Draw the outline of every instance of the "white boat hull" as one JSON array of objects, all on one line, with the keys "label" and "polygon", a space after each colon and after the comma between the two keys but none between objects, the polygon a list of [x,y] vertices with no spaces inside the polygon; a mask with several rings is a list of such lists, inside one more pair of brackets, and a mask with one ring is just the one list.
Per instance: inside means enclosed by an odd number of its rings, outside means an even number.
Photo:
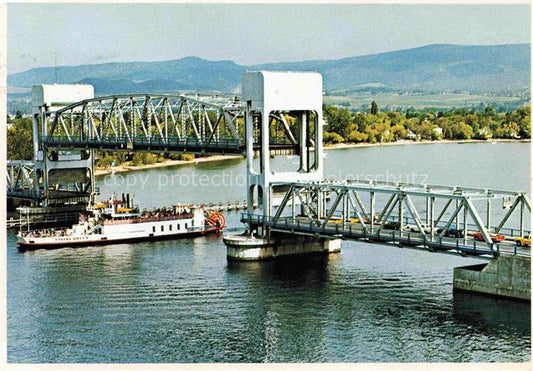
[{"label": "white boat hull", "polygon": [[63,235],[43,236],[32,234],[17,237],[17,242],[21,248],[31,249],[44,248],[50,248],[66,246],[83,246],[124,242],[133,242],[145,240],[178,238],[217,232],[223,228],[218,225],[209,225],[203,215],[203,213],[197,213],[194,217],[181,219],[179,218],[170,218],[162,220],[141,222],[132,222],[128,220],[115,220],[106,222],[89,231],[86,229],[91,228],[88,224],[80,224],[73,227],[72,231]]}]

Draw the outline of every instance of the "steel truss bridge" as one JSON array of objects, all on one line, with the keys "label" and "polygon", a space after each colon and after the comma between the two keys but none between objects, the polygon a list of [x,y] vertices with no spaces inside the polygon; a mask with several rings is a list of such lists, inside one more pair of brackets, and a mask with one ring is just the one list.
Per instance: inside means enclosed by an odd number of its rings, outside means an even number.
[{"label": "steel truss bridge", "polygon": [[[14,198],[26,200],[36,200],[44,198],[45,194],[44,190],[35,186],[34,162],[28,161],[8,160],[6,165],[7,169],[6,176],[6,194],[8,198]],[[49,197],[56,203],[73,203],[87,200],[87,191],[77,188],[74,184],[67,187],[63,187],[58,189],[49,190]],[[99,188],[95,186],[95,193],[99,194]]]},{"label": "steel truss bridge", "polygon": [[[448,252],[485,257],[492,257],[502,253],[530,255],[530,248],[517,247],[513,238],[531,233],[526,228],[531,212],[531,202],[525,193],[500,190],[379,182],[345,181],[297,182],[277,184],[287,189],[279,207],[273,216],[242,214],[241,221],[250,224],[253,228],[262,227],[277,232],[325,237],[388,243],[439,252]],[[464,231],[462,237],[457,238],[446,232],[452,229]],[[507,239],[497,243],[492,240],[495,234],[503,235]],[[518,228],[514,229],[505,227],[513,219]],[[503,207],[495,207],[494,203],[502,203]]]},{"label": "steel truss bridge", "polygon": [[30,161],[26,161],[8,160],[7,163],[6,181],[7,189],[7,197],[32,198],[38,197],[37,192],[34,188],[34,163]]},{"label": "steel truss bridge", "polygon": [[[34,116],[38,121],[38,135],[34,137],[34,146],[46,154],[56,151],[82,150],[121,151],[135,152],[140,151],[206,154],[245,154],[245,129],[244,122],[245,108],[238,96],[198,94],[176,94],[172,95],[150,94],[128,94],[107,96],[87,99],[68,105],[58,102],[51,104],[62,108],[54,110],[46,106],[40,107],[40,113]],[[54,199],[60,202],[74,202],[88,197],[86,191],[74,189],[50,189],[46,192],[35,185],[34,163],[27,161],[7,161],[7,197],[29,200]],[[269,145],[271,153],[293,154],[298,152],[298,128],[295,120],[288,112],[274,111],[269,114],[272,135]],[[259,131],[254,128],[253,133],[254,148],[259,149],[260,143]],[[253,117],[257,122],[260,117]]]},{"label": "steel truss bridge", "polygon": [[[141,151],[184,152],[206,154],[225,154],[236,153],[243,154],[245,146],[244,119],[245,107],[237,96],[211,95],[152,95],[135,94],[131,95],[116,95],[87,99],[67,106],[56,111],[43,111],[39,118],[46,121],[44,126],[46,130],[39,135],[39,145],[52,149],[75,149]],[[270,112],[270,118],[274,134],[269,146],[272,151],[296,149],[297,137],[291,122],[283,112]],[[254,132],[255,148],[259,148],[258,134]]]}]

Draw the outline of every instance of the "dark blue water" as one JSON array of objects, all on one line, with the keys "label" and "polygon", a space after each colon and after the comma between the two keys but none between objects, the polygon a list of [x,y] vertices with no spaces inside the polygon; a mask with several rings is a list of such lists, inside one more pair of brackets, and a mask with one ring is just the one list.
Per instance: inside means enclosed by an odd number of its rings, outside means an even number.
[{"label": "dark blue water", "polygon": [[[480,260],[356,242],[343,242],[341,254],[286,258],[265,262],[228,263],[221,237],[217,235],[190,239],[72,249],[68,248],[20,253],[15,247],[14,232],[9,231],[7,240],[8,362],[92,362],[171,362],[522,362],[531,360],[530,304],[452,292],[453,267],[479,263]],[[409,174],[415,167],[433,183],[485,186],[498,182],[498,188],[525,189],[529,187],[529,144],[444,145],[385,147],[329,151],[325,164],[330,173],[382,176]],[[136,194],[138,203],[145,207],[161,206],[179,202],[207,202],[243,200],[244,188],[239,179],[244,173],[244,161],[238,161],[106,176],[98,180],[104,198],[113,192],[129,191]],[[228,174],[228,184],[200,185],[201,175]],[[230,230],[240,228],[239,213],[228,213]],[[478,175],[469,168],[474,160],[484,171]],[[279,158],[281,168],[292,160]]]}]

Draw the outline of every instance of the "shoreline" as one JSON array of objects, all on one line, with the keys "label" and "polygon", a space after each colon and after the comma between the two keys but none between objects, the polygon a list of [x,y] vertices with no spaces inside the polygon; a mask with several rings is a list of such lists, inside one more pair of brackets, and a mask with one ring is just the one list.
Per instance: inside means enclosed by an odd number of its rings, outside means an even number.
[{"label": "shoreline", "polygon": [[[159,163],[136,166],[124,164],[116,166],[113,172],[108,168],[95,168],[95,176],[107,175],[113,173],[117,173],[158,168],[163,167],[178,166],[193,165],[198,163],[222,161],[236,159],[245,159],[240,155],[216,155],[208,157],[196,158],[192,160],[169,160]],[[531,142],[531,139],[496,139],[484,140],[469,139],[465,140],[435,140],[437,141],[426,140],[415,141],[409,140],[401,140],[392,142],[376,143],[341,143],[324,146],[324,150],[332,150],[352,148],[362,148],[382,146],[390,146],[411,145],[449,143],[488,143],[511,142],[526,143]]]},{"label": "shoreline", "polygon": [[453,140],[444,139],[442,140],[422,140],[416,141],[403,139],[396,141],[392,142],[374,143],[341,143],[325,146],[324,147],[325,150],[351,148],[359,148],[381,146],[409,145],[426,144],[437,144],[444,143],[442,144],[456,143],[460,144],[469,143],[493,143],[508,142],[527,143],[531,142],[531,139],[493,139],[483,140],[475,139]]},{"label": "shoreline", "polygon": [[153,164],[146,164],[139,166],[130,165],[124,164],[116,166],[112,172],[110,168],[95,168],[94,175],[97,176],[105,175],[113,173],[117,173],[141,170],[153,169],[154,168],[177,166],[193,165],[199,163],[220,161],[243,158],[245,158],[239,155],[215,155],[208,157],[196,158],[192,160],[166,160],[166,161]]}]

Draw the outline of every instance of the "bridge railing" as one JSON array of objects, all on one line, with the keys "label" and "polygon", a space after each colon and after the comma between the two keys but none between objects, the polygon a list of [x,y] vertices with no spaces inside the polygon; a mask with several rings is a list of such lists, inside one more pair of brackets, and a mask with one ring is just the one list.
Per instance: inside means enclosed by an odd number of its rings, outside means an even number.
[{"label": "bridge railing", "polygon": [[9,197],[15,198],[30,199],[39,199],[44,197],[44,193],[42,191],[31,189],[10,189],[8,188],[6,192],[6,196]]},{"label": "bridge railing", "polygon": [[[499,233],[507,237],[521,237],[521,232],[519,228],[502,227],[499,231]],[[415,219],[408,216],[403,217],[404,224],[410,224],[415,225]],[[473,223],[467,223],[468,229],[470,231],[475,231],[477,226]],[[392,214],[389,218],[390,221],[398,221],[398,216]],[[446,223],[441,221],[434,226],[436,227],[444,227]],[[530,235],[531,231],[527,229],[524,229],[524,235]],[[337,213],[332,216],[334,218],[342,218],[342,215]],[[490,233],[495,231],[489,230]]]},{"label": "bridge railing", "polygon": [[155,136],[151,137],[141,136],[110,135],[103,138],[88,137],[84,138],[57,135],[49,136],[44,135],[40,137],[41,142],[49,147],[57,146],[60,147],[84,147],[92,149],[107,148],[130,150],[133,149],[144,149],[154,147],[172,149],[204,148],[231,149],[240,150],[243,146],[241,140],[230,138],[205,138],[201,139],[193,138],[181,138],[177,136],[171,136],[167,137]]}]

